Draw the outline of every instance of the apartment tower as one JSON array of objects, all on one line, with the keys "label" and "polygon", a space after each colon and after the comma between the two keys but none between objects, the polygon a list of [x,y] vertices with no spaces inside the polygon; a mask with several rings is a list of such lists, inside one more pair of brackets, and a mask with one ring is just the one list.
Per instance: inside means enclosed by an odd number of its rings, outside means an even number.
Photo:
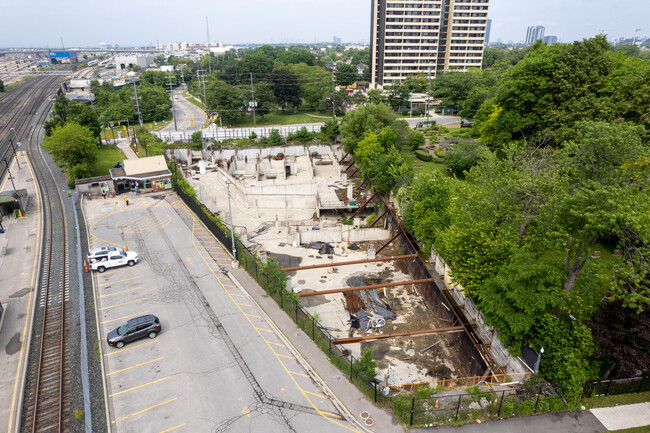
[{"label": "apartment tower", "polygon": [[473,67],[481,68],[486,31],[489,0],[372,0],[371,33],[371,88],[380,88],[395,83],[400,83],[408,76],[421,72],[434,78],[438,71],[458,70],[463,71]]}]

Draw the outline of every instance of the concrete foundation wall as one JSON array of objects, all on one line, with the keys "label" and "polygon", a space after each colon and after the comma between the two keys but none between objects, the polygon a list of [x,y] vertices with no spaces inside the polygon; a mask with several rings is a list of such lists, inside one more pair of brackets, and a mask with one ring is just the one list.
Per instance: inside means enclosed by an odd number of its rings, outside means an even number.
[{"label": "concrete foundation wall", "polygon": [[299,243],[304,245],[316,242],[358,242],[373,241],[388,240],[390,237],[390,231],[381,229],[352,229],[348,230],[346,225],[345,227],[341,227],[316,230],[303,231],[299,232]]}]

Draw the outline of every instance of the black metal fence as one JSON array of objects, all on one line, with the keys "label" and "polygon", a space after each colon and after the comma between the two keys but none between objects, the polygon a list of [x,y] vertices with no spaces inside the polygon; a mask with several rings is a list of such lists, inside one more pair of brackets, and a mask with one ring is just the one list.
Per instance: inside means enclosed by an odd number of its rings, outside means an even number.
[{"label": "black metal fence", "polygon": [[588,397],[614,395],[645,392],[650,391],[650,379],[647,374],[634,378],[618,379],[595,381],[586,383],[583,389],[583,396]]},{"label": "black metal fence", "polygon": [[459,394],[455,395],[432,395],[428,397],[417,397],[401,398],[397,400],[394,406],[394,411],[396,415],[404,424],[420,426],[472,422],[478,420],[484,420],[531,415],[540,412],[561,411],[566,410],[566,405],[561,397],[544,391],[541,387],[535,392],[524,390],[513,390],[497,392],[491,391]]}]

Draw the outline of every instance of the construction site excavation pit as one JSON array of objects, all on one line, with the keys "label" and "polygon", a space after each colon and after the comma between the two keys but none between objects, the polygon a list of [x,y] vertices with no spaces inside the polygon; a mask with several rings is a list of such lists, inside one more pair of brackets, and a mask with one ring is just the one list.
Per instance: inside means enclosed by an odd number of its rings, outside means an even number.
[{"label": "construction site excavation pit", "polygon": [[[420,283],[402,284],[416,279],[409,273],[408,260],[414,261],[414,255],[406,257],[394,229],[384,218],[370,227],[366,217],[373,209],[354,215],[373,193],[362,193],[355,187],[363,183],[352,175],[350,160],[342,161],[344,154],[340,145],[315,145],[255,148],[239,148],[205,151],[199,154],[177,149],[171,157],[179,162],[187,179],[196,190],[199,201],[229,224],[232,216],[234,229],[244,244],[261,258],[274,257],[282,268],[289,268],[336,264],[340,265],[288,271],[291,290],[299,294],[301,304],[335,339],[362,338],[342,344],[340,348],[359,358],[365,348],[370,348],[378,367],[378,380],[397,389],[403,384],[438,381],[485,373],[469,350],[465,339],[461,345],[462,329],[456,320],[436,314],[422,296]],[[363,286],[375,286],[368,290],[344,291],[337,290]],[[311,295],[322,291],[336,291],[332,293]],[[352,261],[361,261],[355,264],[341,265]],[[394,333],[402,335],[383,338]]]}]

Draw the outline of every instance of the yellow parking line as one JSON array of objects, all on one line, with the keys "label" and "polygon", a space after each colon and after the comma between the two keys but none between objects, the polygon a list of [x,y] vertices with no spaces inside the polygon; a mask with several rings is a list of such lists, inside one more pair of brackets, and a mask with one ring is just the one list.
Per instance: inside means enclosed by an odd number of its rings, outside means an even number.
[{"label": "yellow parking line", "polygon": [[141,288],[142,287],[137,287],[130,289],[114,293],[102,295],[99,297],[102,298],[107,297],[115,295],[120,294],[137,290]]},{"label": "yellow parking line", "polygon": [[129,367],[119,370],[112,372],[107,374],[107,376],[118,373],[128,370],[144,365],[161,360],[164,358],[162,357],[148,361]]},{"label": "yellow parking line", "polygon": [[159,340],[155,340],[135,346],[132,346],[128,348],[119,350],[112,352],[104,354],[104,356],[108,356],[112,355],[126,351],[130,350],[146,345],[154,343],[155,343]]},{"label": "yellow parking line", "polygon": [[134,390],[162,381],[167,379],[172,376],[168,376],[163,378],[159,379],[140,385],[124,390],[108,395],[111,397],[125,393]]},{"label": "yellow parking line", "polygon": [[295,357],[286,355],[284,355],[276,353],[276,356],[290,359],[295,359]]},{"label": "yellow parking line", "polygon": [[174,401],[178,399],[177,398],[173,398],[171,399],[166,401],[147,408],[142,410],[126,416],[112,421],[112,423],[116,423],[123,420],[131,417],[145,412],[155,408]]},{"label": "yellow parking line", "polygon": [[122,279],[124,280],[113,281],[105,283],[100,284],[96,285],[99,287],[111,284],[113,284],[121,282],[131,280],[139,278],[137,277],[130,277],[132,278]]},{"label": "yellow parking line", "polygon": [[144,311],[144,312],[132,314],[130,315],[124,316],[117,318],[101,322],[101,324],[104,324],[114,322],[120,320],[121,320],[132,317],[137,316],[143,315],[149,313],[149,311]]},{"label": "yellow parking line", "polygon": [[272,342],[273,341],[263,340],[268,344],[275,345],[281,347],[285,347],[285,345],[280,343]]},{"label": "yellow parking line", "polygon": [[187,424],[185,423],[178,425],[169,429],[164,430],[159,433],[166,433],[168,432],[184,426]]},{"label": "yellow parking line", "polygon": [[271,332],[272,334],[272,331],[268,329],[255,327],[255,329],[260,331]]},{"label": "yellow parking line", "polygon": [[253,317],[257,318],[262,319],[262,317],[258,315],[248,314],[244,313],[245,315],[245,316],[249,317]]},{"label": "yellow parking line", "polygon": [[137,302],[144,300],[146,300],[146,298],[142,298],[134,300],[111,306],[100,309],[100,311],[102,311],[117,307]]},{"label": "yellow parking line", "polygon": [[104,272],[102,275],[105,276],[114,274],[119,272],[123,272],[129,270],[129,268],[127,267],[124,268],[111,271]]},{"label": "yellow parking line", "polygon": [[309,391],[303,390],[304,393],[308,394],[325,399],[326,397],[320,394],[317,394]]},{"label": "yellow parking line", "polygon": [[246,307],[252,307],[252,305],[248,304],[239,303],[235,302],[236,305]]},{"label": "yellow parking line", "polygon": [[307,375],[302,373],[292,371],[288,370],[289,373],[293,375],[296,375],[308,378],[311,377]]},{"label": "yellow parking line", "polygon": [[322,414],[326,414],[330,416],[334,417],[338,419],[343,419],[341,415],[321,410],[320,413]]},{"label": "yellow parking line", "polygon": [[229,292],[225,292],[227,293],[231,296],[247,297],[245,295],[236,293]]}]

